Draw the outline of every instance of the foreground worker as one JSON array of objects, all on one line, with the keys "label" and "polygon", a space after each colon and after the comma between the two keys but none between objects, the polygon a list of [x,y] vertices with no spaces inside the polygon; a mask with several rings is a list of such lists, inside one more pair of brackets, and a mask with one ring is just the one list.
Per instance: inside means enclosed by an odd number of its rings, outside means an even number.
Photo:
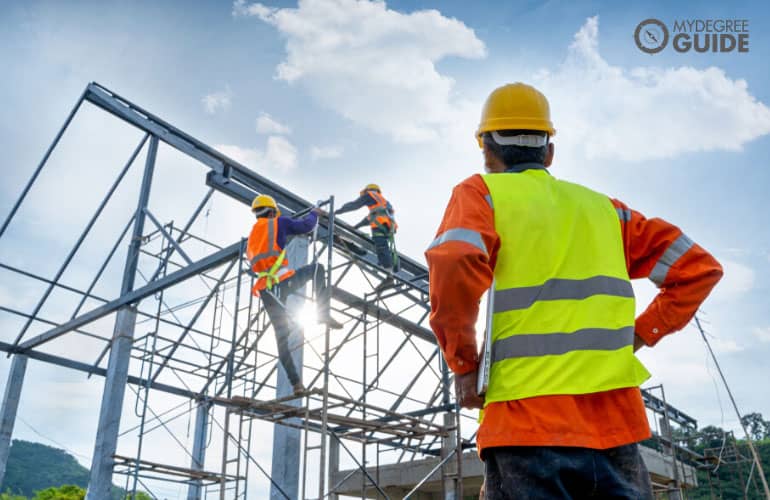
[{"label": "foreground worker", "polygon": [[[559,180],[547,173],[554,157],[553,129],[547,99],[533,87],[518,82],[495,89],[486,102],[476,136],[484,155],[486,175],[475,175],[456,185],[435,239],[426,252],[430,273],[431,325],[455,379],[458,403],[465,408],[484,408],[477,436],[478,451],[485,462],[486,498],[652,498],[651,483],[636,443],[651,436],[639,387],[650,375],[633,354],[641,346],[654,346],[662,337],[684,327],[723,274],[719,263],[678,228],[660,219],[648,219],[622,203],[579,185]],[[492,286],[491,366],[485,397],[476,394],[478,356],[474,330],[480,297]],[[636,320],[631,279],[647,277],[662,290]]]},{"label": "foreground worker", "polygon": [[380,187],[376,184],[368,184],[360,193],[358,198],[343,205],[335,214],[338,215],[356,210],[366,206],[369,211],[368,215],[354,227],[358,228],[369,225],[374,243],[379,265],[387,270],[398,271],[398,255],[395,248],[394,236],[397,229],[392,205],[382,195]]},{"label": "foreground worker", "polygon": [[[315,209],[300,219],[281,215],[274,198],[267,195],[259,195],[253,200],[252,210],[257,219],[248,238],[247,256],[257,279],[252,289],[253,294],[262,297],[263,303],[273,325],[278,347],[279,359],[296,393],[304,390],[301,379],[293,362],[288,344],[288,337],[291,327],[285,307],[277,300],[276,295],[284,300],[287,296],[305,286],[308,281],[313,281],[318,310],[319,321],[334,329],[339,329],[344,326],[332,318],[329,310],[330,294],[325,284],[325,268],[319,264],[309,264],[296,269],[292,269],[286,256],[285,246],[290,236],[307,234],[311,233],[318,222],[319,209]],[[270,293],[261,293],[266,290]]]}]

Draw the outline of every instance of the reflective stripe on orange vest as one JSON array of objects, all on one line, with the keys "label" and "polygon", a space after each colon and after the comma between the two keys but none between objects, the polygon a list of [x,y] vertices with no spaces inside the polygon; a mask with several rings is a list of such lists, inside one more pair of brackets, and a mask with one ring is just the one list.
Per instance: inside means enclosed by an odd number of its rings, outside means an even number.
[{"label": "reflective stripe on orange vest", "polygon": [[378,229],[385,232],[390,232],[394,227],[394,222],[387,208],[387,201],[379,192],[371,190],[366,192],[375,201],[374,205],[368,206],[369,211],[368,218],[372,230],[376,230]]},{"label": "reflective stripe on orange vest", "polygon": [[288,278],[294,274],[293,270],[288,268],[289,263],[285,256],[285,252],[277,243],[278,218],[258,218],[251,231],[247,246],[247,257],[250,263],[251,269],[256,274],[257,280],[251,291],[257,296],[261,290],[272,288],[275,284]]}]

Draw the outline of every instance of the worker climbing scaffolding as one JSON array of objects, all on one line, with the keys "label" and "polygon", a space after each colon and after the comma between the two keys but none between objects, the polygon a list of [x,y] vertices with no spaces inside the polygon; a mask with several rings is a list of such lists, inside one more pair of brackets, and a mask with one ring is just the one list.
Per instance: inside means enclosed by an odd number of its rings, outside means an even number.
[{"label": "worker climbing scaffolding", "polygon": [[326,270],[323,265],[316,263],[303,266],[297,269],[291,268],[285,249],[289,237],[314,233],[321,210],[316,207],[303,217],[297,218],[282,215],[274,199],[267,195],[260,195],[254,198],[251,208],[257,220],[253,226],[248,239],[247,248],[247,256],[250,270],[256,280],[251,292],[256,296],[261,297],[266,311],[273,325],[276,337],[280,362],[284,368],[295,392],[300,392],[304,390],[301,377],[293,363],[288,343],[288,338],[292,324],[284,304],[286,297],[304,287],[308,281],[312,281],[318,312],[318,320],[333,329],[341,329],[343,325],[331,317],[329,306],[331,295],[325,281]]},{"label": "worker climbing scaffolding", "polygon": [[369,209],[369,214],[353,227],[359,228],[369,225],[374,243],[379,265],[387,270],[398,271],[399,267],[398,255],[395,245],[395,236],[398,226],[395,220],[394,210],[390,202],[386,200],[378,184],[369,184],[360,191],[358,198],[345,204],[336,212],[338,215],[356,210],[365,206]]}]

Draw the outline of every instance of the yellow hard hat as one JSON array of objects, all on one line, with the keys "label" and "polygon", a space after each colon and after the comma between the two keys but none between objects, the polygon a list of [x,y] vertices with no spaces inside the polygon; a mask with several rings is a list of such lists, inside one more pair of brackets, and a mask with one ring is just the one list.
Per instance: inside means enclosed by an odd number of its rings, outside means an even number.
[{"label": "yellow hard hat", "polygon": [[279,210],[275,201],[274,198],[268,195],[259,195],[254,198],[251,207],[253,212],[261,208],[271,208],[275,210],[279,214]]},{"label": "yellow hard hat", "polygon": [[360,192],[361,195],[370,190],[374,190],[378,192],[382,191],[381,190],[378,184],[370,183],[365,186]]},{"label": "yellow hard hat", "polygon": [[481,119],[476,135],[480,147],[483,147],[482,134],[489,131],[508,130],[534,130],[546,132],[550,136],[555,135],[555,130],[551,121],[549,104],[545,96],[532,86],[518,82],[513,84],[508,84],[494,90],[487,99],[482,110]]}]

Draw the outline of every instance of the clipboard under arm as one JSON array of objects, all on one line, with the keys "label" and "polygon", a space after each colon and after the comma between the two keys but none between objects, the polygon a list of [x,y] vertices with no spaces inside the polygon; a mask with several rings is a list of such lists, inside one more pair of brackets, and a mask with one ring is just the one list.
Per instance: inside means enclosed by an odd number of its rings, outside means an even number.
[{"label": "clipboard under arm", "polygon": [[494,295],[495,283],[494,279],[487,293],[486,323],[485,328],[484,339],[482,345],[481,357],[478,370],[477,381],[477,394],[482,397],[486,392],[488,386],[489,376],[492,358],[491,352],[492,342],[492,323],[494,308]]}]

